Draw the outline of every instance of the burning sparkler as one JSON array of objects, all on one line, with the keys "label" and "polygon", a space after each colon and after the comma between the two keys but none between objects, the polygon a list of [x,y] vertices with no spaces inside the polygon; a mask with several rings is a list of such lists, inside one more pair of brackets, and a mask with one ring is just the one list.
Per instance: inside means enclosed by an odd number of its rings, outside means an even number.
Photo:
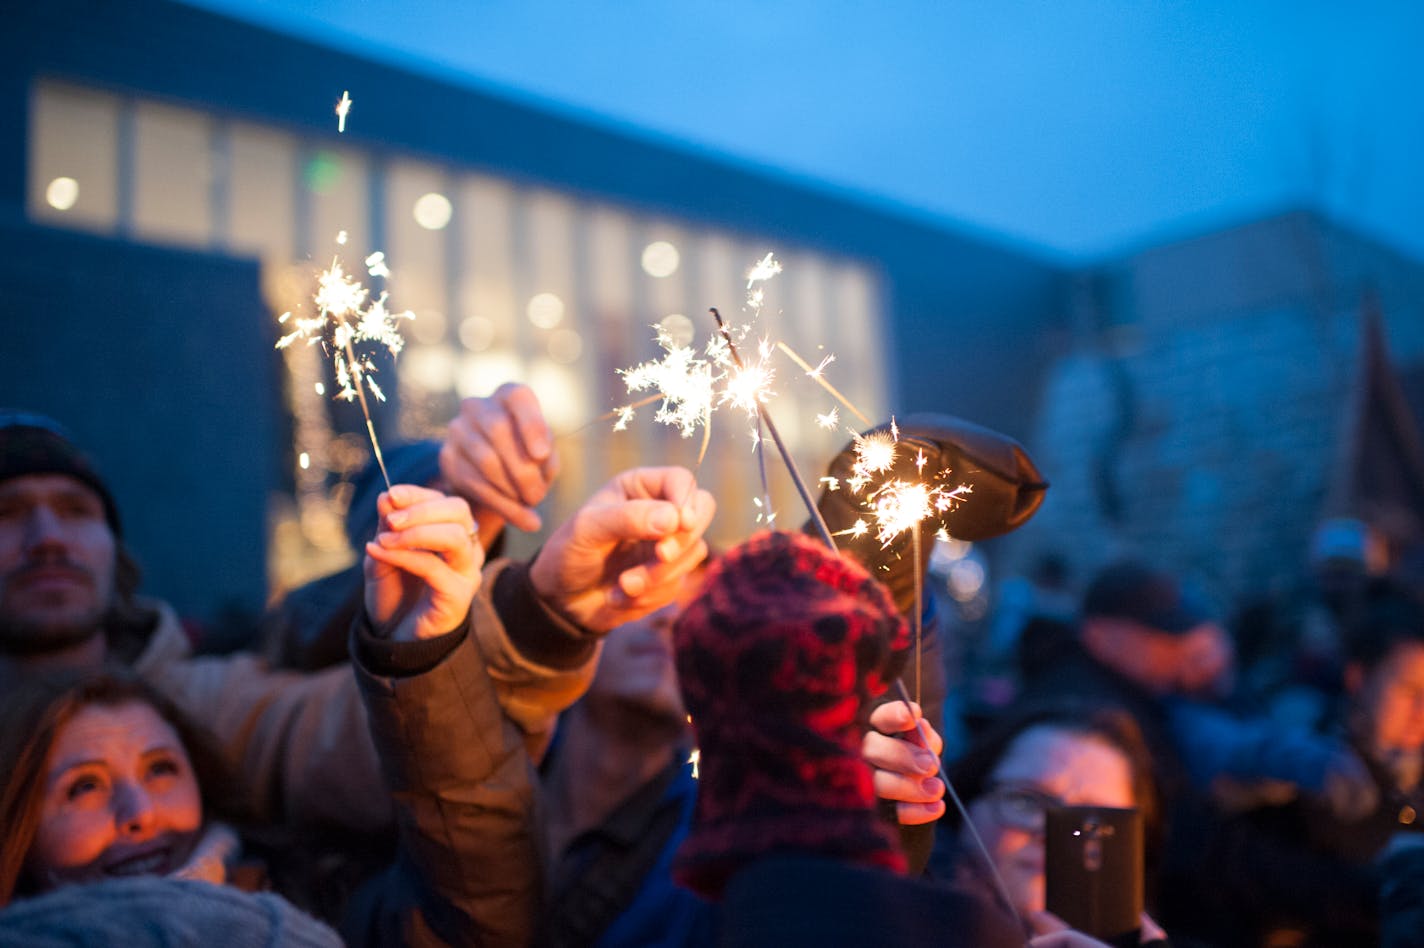
[{"label": "burning sparkler", "polygon": [[[338,256],[327,270],[320,274],[314,299],[318,315],[292,319],[293,330],[279,339],[275,348],[285,349],[301,338],[310,346],[321,342],[331,355],[338,391],[335,397],[360,403],[375,457],[388,488],[390,482],[376,435],[365,392],[367,387],[377,399],[385,401],[384,393],[372,377],[376,370],[371,350],[357,351],[356,343],[374,343],[384,347],[395,358],[404,347],[395,320],[415,318],[412,312],[392,313],[386,305],[387,293],[368,301],[369,291],[345,272]],[[366,260],[372,275],[389,275],[378,252]],[[284,313],[278,322],[286,325],[293,314]]]}]

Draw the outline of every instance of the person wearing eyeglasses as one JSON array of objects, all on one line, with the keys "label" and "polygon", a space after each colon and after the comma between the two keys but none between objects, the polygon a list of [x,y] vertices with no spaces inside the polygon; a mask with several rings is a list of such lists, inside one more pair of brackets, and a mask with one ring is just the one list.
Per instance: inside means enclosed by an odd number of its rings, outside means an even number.
[{"label": "person wearing eyeglasses", "polygon": [[[1003,908],[993,873],[997,871],[1016,914],[1039,934],[1055,931],[1059,921],[1046,912],[1045,831],[1047,809],[1070,804],[1123,808],[1136,807],[1142,814],[1149,865],[1160,834],[1160,807],[1148,750],[1132,717],[1118,709],[1059,704],[1024,710],[987,731],[950,769],[948,775],[966,805],[969,818],[993,861],[992,872],[953,808],[943,818],[949,831],[938,834],[931,874],[979,894],[984,901]],[[1150,919],[1143,918],[1142,944],[1161,944],[1165,936]]]}]

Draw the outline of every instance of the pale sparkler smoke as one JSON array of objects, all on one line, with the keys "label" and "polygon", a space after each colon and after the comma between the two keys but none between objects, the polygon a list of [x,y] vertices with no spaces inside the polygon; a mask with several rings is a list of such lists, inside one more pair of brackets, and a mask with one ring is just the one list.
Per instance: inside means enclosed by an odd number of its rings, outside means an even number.
[{"label": "pale sparkler smoke", "polygon": [[[303,338],[309,346],[324,341],[325,333],[331,332],[330,353],[339,390],[336,396],[348,401],[359,400],[374,453],[388,488],[390,483],[365,395],[367,387],[377,399],[385,401],[384,393],[372,377],[376,371],[371,352],[357,352],[356,343],[376,343],[386,348],[394,358],[404,345],[394,320],[415,318],[412,312],[392,313],[386,306],[386,292],[368,303],[369,290],[346,274],[337,257],[329,269],[320,274],[314,301],[319,312],[313,317],[295,317],[295,329],[279,339],[275,348],[284,349]],[[389,275],[381,253],[377,252],[367,259],[372,275]],[[292,314],[286,313],[278,321],[285,325]],[[317,383],[318,394],[322,391],[321,383]]]},{"label": "pale sparkler smoke", "polygon": [[338,129],[339,133],[344,133],[345,122],[353,103],[349,96],[349,91],[343,91],[342,99],[338,103],[335,109],[335,113],[338,117]]}]

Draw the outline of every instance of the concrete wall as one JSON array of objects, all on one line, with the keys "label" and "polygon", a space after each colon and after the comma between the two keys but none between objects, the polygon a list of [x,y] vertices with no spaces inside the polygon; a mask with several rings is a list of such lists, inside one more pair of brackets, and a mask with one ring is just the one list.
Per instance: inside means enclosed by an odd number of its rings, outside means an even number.
[{"label": "concrete wall", "polygon": [[1192,574],[1225,601],[1294,575],[1303,563],[1308,537],[1319,517],[1343,442],[1358,367],[1360,311],[1366,290],[1379,295],[1394,363],[1405,368],[1424,364],[1424,267],[1309,213],[1291,213],[1149,250],[1081,274],[1074,346],[1053,363],[1029,445],[1053,487],[1038,518],[1006,544],[1006,566],[1022,570],[1038,551],[1057,550],[1068,554],[1080,580],[1114,556],[1135,553]]}]

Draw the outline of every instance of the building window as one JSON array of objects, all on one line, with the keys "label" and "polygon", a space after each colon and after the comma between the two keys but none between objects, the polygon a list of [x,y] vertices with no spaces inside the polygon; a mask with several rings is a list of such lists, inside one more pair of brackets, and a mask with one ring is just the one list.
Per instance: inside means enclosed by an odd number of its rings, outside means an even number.
[{"label": "building window", "polygon": [[136,235],[160,242],[202,246],[214,242],[213,121],[207,116],[192,110],[139,101],[134,108],[133,200],[133,228]]},{"label": "building window", "polygon": [[297,150],[295,141],[288,135],[243,123],[233,123],[227,135],[228,226],[227,247],[234,252],[258,257],[265,266],[285,266],[294,259],[296,228],[294,203]]},{"label": "building window", "polygon": [[72,227],[110,231],[117,227],[119,208],[117,167],[120,103],[116,96],[50,83],[37,84],[32,98],[29,155],[28,207],[33,219]]}]

